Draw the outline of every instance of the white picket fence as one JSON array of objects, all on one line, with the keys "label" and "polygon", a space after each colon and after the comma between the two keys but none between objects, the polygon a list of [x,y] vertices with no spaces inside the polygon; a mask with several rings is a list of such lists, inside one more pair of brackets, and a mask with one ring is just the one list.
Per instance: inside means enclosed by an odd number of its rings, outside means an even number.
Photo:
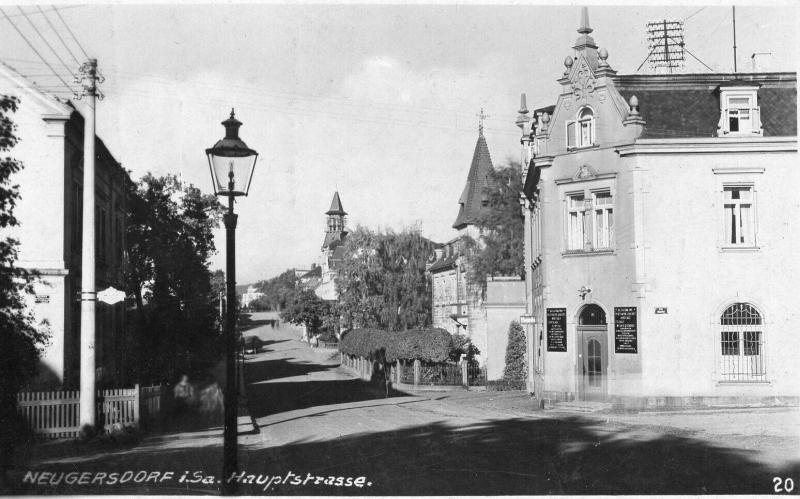
[{"label": "white picket fence", "polygon": [[[79,391],[52,391],[50,392],[20,392],[17,397],[18,403],[18,410],[28,423],[34,433],[43,438],[76,438],[80,431],[79,416],[80,396]],[[144,420],[150,420],[159,415],[164,405],[164,401],[167,391],[163,385],[142,387],[137,384],[134,388],[101,390],[97,394],[97,414],[103,424],[104,431],[108,431],[115,424],[139,424]]]}]

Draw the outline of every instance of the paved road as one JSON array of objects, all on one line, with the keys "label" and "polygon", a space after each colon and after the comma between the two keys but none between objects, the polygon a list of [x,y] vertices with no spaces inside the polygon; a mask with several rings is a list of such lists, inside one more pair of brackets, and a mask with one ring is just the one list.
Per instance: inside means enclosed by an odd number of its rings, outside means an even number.
[{"label": "paved road", "polygon": [[[721,411],[691,411],[644,415],[598,414],[578,415],[536,410],[527,396],[518,392],[429,392],[419,397],[386,392],[352,376],[327,351],[312,349],[298,341],[299,331],[290,327],[272,328],[266,324],[267,315],[254,314],[244,326],[267,342],[264,351],[249,357],[246,370],[249,407],[261,433],[240,436],[240,492],[244,494],[327,495],[378,495],[625,494],[674,493],[685,494],[773,494],[776,477],[800,480],[797,409],[776,409]],[[60,453],[36,450],[26,459],[32,471],[161,472],[174,471],[169,479],[110,485],[31,485],[16,492],[200,494],[218,492],[221,455],[220,429],[211,427],[153,435],[135,445],[100,448],[61,447]]]}]

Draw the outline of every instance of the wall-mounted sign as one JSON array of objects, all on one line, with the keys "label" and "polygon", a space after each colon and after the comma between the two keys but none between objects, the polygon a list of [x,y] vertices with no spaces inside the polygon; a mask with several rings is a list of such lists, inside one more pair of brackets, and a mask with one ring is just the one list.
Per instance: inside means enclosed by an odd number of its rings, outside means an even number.
[{"label": "wall-mounted sign", "polygon": [[668,311],[667,307],[656,307],[655,310],[655,314],[667,314],[668,312]]},{"label": "wall-mounted sign", "polygon": [[97,293],[97,299],[102,302],[108,304],[115,304],[120,302],[124,300],[126,295],[125,291],[118,290],[112,287],[109,287]]},{"label": "wall-mounted sign", "polygon": [[547,352],[567,352],[566,319],[566,308],[547,308],[546,314],[547,316]]},{"label": "wall-mounted sign", "polygon": [[638,353],[637,334],[637,307],[614,307],[615,353]]},{"label": "wall-mounted sign", "polygon": [[525,325],[532,325],[536,323],[536,319],[535,316],[531,315],[521,315],[520,318],[520,324]]},{"label": "wall-mounted sign", "polygon": [[35,303],[49,303],[50,301],[50,295],[35,295]]}]

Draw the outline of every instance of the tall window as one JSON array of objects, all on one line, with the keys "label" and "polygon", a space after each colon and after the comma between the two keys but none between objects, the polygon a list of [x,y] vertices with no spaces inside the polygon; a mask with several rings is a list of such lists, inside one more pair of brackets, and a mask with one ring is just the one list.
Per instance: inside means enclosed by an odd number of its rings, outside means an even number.
[{"label": "tall window", "polygon": [[748,303],[734,303],[723,312],[720,319],[721,363],[721,377],[723,381],[749,382],[766,380],[766,376],[763,347],[764,334],[762,317],[756,308]]},{"label": "tall window", "polygon": [[586,224],[585,215],[585,196],[581,193],[568,196],[568,219],[567,249],[571,251],[582,251],[585,247],[585,228]]},{"label": "tall window", "polygon": [[603,249],[612,247],[614,225],[613,214],[613,201],[610,191],[598,192],[593,194],[594,214],[594,248]]},{"label": "tall window", "polygon": [[592,145],[594,141],[594,119],[592,110],[588,108],[584,108],[580,113],[578,122],[580,131],[580,140],[579,146],[582,147]]},{"label": "tall window", "polygon": [[567,144],[568,147],[587,147],[593,145],[595,141],[594,118],[593,112],[590,108],[586,107],[578,111],[577,120],[566,122]]},{"label": "tall window", "polygon": [[725,186],[724,191],[724,244],[735,246],[755,246],[755,229],[753,203],[753,186]]}]

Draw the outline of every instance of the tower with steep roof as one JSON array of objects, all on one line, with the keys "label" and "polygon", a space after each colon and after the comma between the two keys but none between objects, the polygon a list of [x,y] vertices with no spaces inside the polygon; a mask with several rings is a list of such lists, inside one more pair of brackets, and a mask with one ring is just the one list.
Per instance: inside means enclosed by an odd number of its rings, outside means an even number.
[{"label": "tower with steep roof", "polygon": [[452,227],[462,232],[470,226],[476,223],[480,215],[488,205],[488,191],[491,173],[493,169],[493,165],[487,143],[483,133],[483,118],[486,116],[481,113],[481,121],[479,125],[479,133],[465,186],[459,199],[459,212]]}]

